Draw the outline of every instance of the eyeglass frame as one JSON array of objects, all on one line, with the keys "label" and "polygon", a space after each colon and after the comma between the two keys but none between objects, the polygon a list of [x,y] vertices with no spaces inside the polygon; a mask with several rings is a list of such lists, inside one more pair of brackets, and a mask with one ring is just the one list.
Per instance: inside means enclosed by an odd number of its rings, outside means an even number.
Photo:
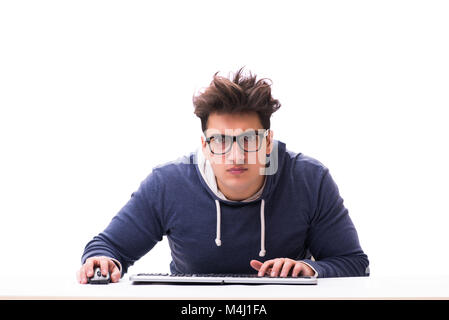
[{"label": "eyeglass frame", "polygon": [[[245,150],[240,144],[238,138],[240,137],[248,134],[248,132],[244,132],[238,135],[234,136],[219,134],[220,135],[223,137],[232,139],[232,143],[231,143],[226,151],[222,153],[217,153],[213,151],[210,145],[211,139],[213,136],[218,134],[218,133],[213,134],[210,138],[205,136],[205,142],[209,145],[209,149],[213,155],[222,155],[226,154],[230,152],[235,141],[240,148],[243,151],[247,153],[254,152],[259,152],[262,147],[264,138],[265,138],[269,135],[270,129],[256,129],[258,130],[254,130],[256,136],[262,136],[262,138],[258,147],[257,150],[249,151]],[[263,130],[265,131],[262,133],[259,132]]]}]

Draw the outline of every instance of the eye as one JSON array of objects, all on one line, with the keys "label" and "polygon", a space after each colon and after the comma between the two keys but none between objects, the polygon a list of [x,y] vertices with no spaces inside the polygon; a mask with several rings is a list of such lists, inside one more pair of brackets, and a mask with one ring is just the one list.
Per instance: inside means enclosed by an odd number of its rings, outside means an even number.
[{"label": "eye", "polygon": [[224,143],[225,139],[224,136],[220,135],[214,135],[209,139],[214,143],[215,143],[219,144]]},{"label": "eye", "polygon": [[243,136],[244,143],[245,142],[249,142],[247,143],[255,142],[256,140],[256,135],[247,135]]}]

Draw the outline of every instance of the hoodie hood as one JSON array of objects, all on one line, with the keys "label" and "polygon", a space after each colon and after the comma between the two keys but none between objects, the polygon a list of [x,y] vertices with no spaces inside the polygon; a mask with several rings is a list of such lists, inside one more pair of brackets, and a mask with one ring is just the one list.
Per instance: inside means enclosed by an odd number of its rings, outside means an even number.
[{"label": "hoodie hood", "polygon": [[241,201],[235,201],[227,199],[223,193],[218,188],[215,175],[212,167],[209,161],[205,157],[200,146],[197,150],[195,154],[194,154],[197,172],[199,175],[204,188],[211,194],[214,199],[216,208],[216,237],[215,242],[217,246],[222,246],[221,235],[221,211],[220,202],[222,202],[226,205],[243,205],[246,203],[250,203],[260,201],[260,224],[261,228],[260,233],[260,249],[259,256],[264,257],[266,253],[265,244],[265,199],[268,199],[271,192],[279,179],[279,163],[282,163],[279,158],[280,155],[284,155],[285,148],[285,144],[274,139],[273,144],[273,149],[270,155],[267,155],[267,165],[265,171],[265,178],[262,187],[254,194],[248,198]]}]

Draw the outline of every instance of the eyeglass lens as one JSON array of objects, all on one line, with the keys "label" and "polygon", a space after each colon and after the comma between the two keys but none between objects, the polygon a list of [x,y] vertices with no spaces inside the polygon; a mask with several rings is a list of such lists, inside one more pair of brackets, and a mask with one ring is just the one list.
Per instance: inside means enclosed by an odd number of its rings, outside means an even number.
[{"label": "eyeglass lens", "polygon": [[[245,133],[235,137],[235,139],[240,148],[246,152],[253,152],[258,151],[261,146],[261,143],[263,139],[260,134],[254,133]],[[216,154],[223,154],[229,152],[232,146],[234,140],[234,136],[230,136],[218,134],[210,136],[210,142],[209,144],[212,152]]]}]

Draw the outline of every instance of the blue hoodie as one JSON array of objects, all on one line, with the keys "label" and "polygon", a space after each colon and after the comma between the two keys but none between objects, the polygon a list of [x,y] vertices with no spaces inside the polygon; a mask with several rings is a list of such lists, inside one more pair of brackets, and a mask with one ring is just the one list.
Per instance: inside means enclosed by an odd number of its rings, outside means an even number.
[{"label": "blue hoodie", "polygon": [[277,152],[276,162],[269,165],[276,168],[271,175],[267,175],[262,193],[256,199],[245,202],[224,200],[212,191],[200,172],[196,153],[191,153],[176,160],[154,168],[103,232],[96,236],[86,245],[82,259],[83,264],[87,258],[94,256],[108,256],[120,262],[122,275],[127,272],[128,267],[152,249],[165,235],[168,239],[172,258],[170,269],[172,273],[256,273],[250,265],[252,259],[263,261],[280,257],[303,261],[313,268],[319,277],[369,276],[368,258],[360,246],[357,233],[329,170],[318,161],[302,154],[289,151],[283,142],[275,140],[273,152]]}]

